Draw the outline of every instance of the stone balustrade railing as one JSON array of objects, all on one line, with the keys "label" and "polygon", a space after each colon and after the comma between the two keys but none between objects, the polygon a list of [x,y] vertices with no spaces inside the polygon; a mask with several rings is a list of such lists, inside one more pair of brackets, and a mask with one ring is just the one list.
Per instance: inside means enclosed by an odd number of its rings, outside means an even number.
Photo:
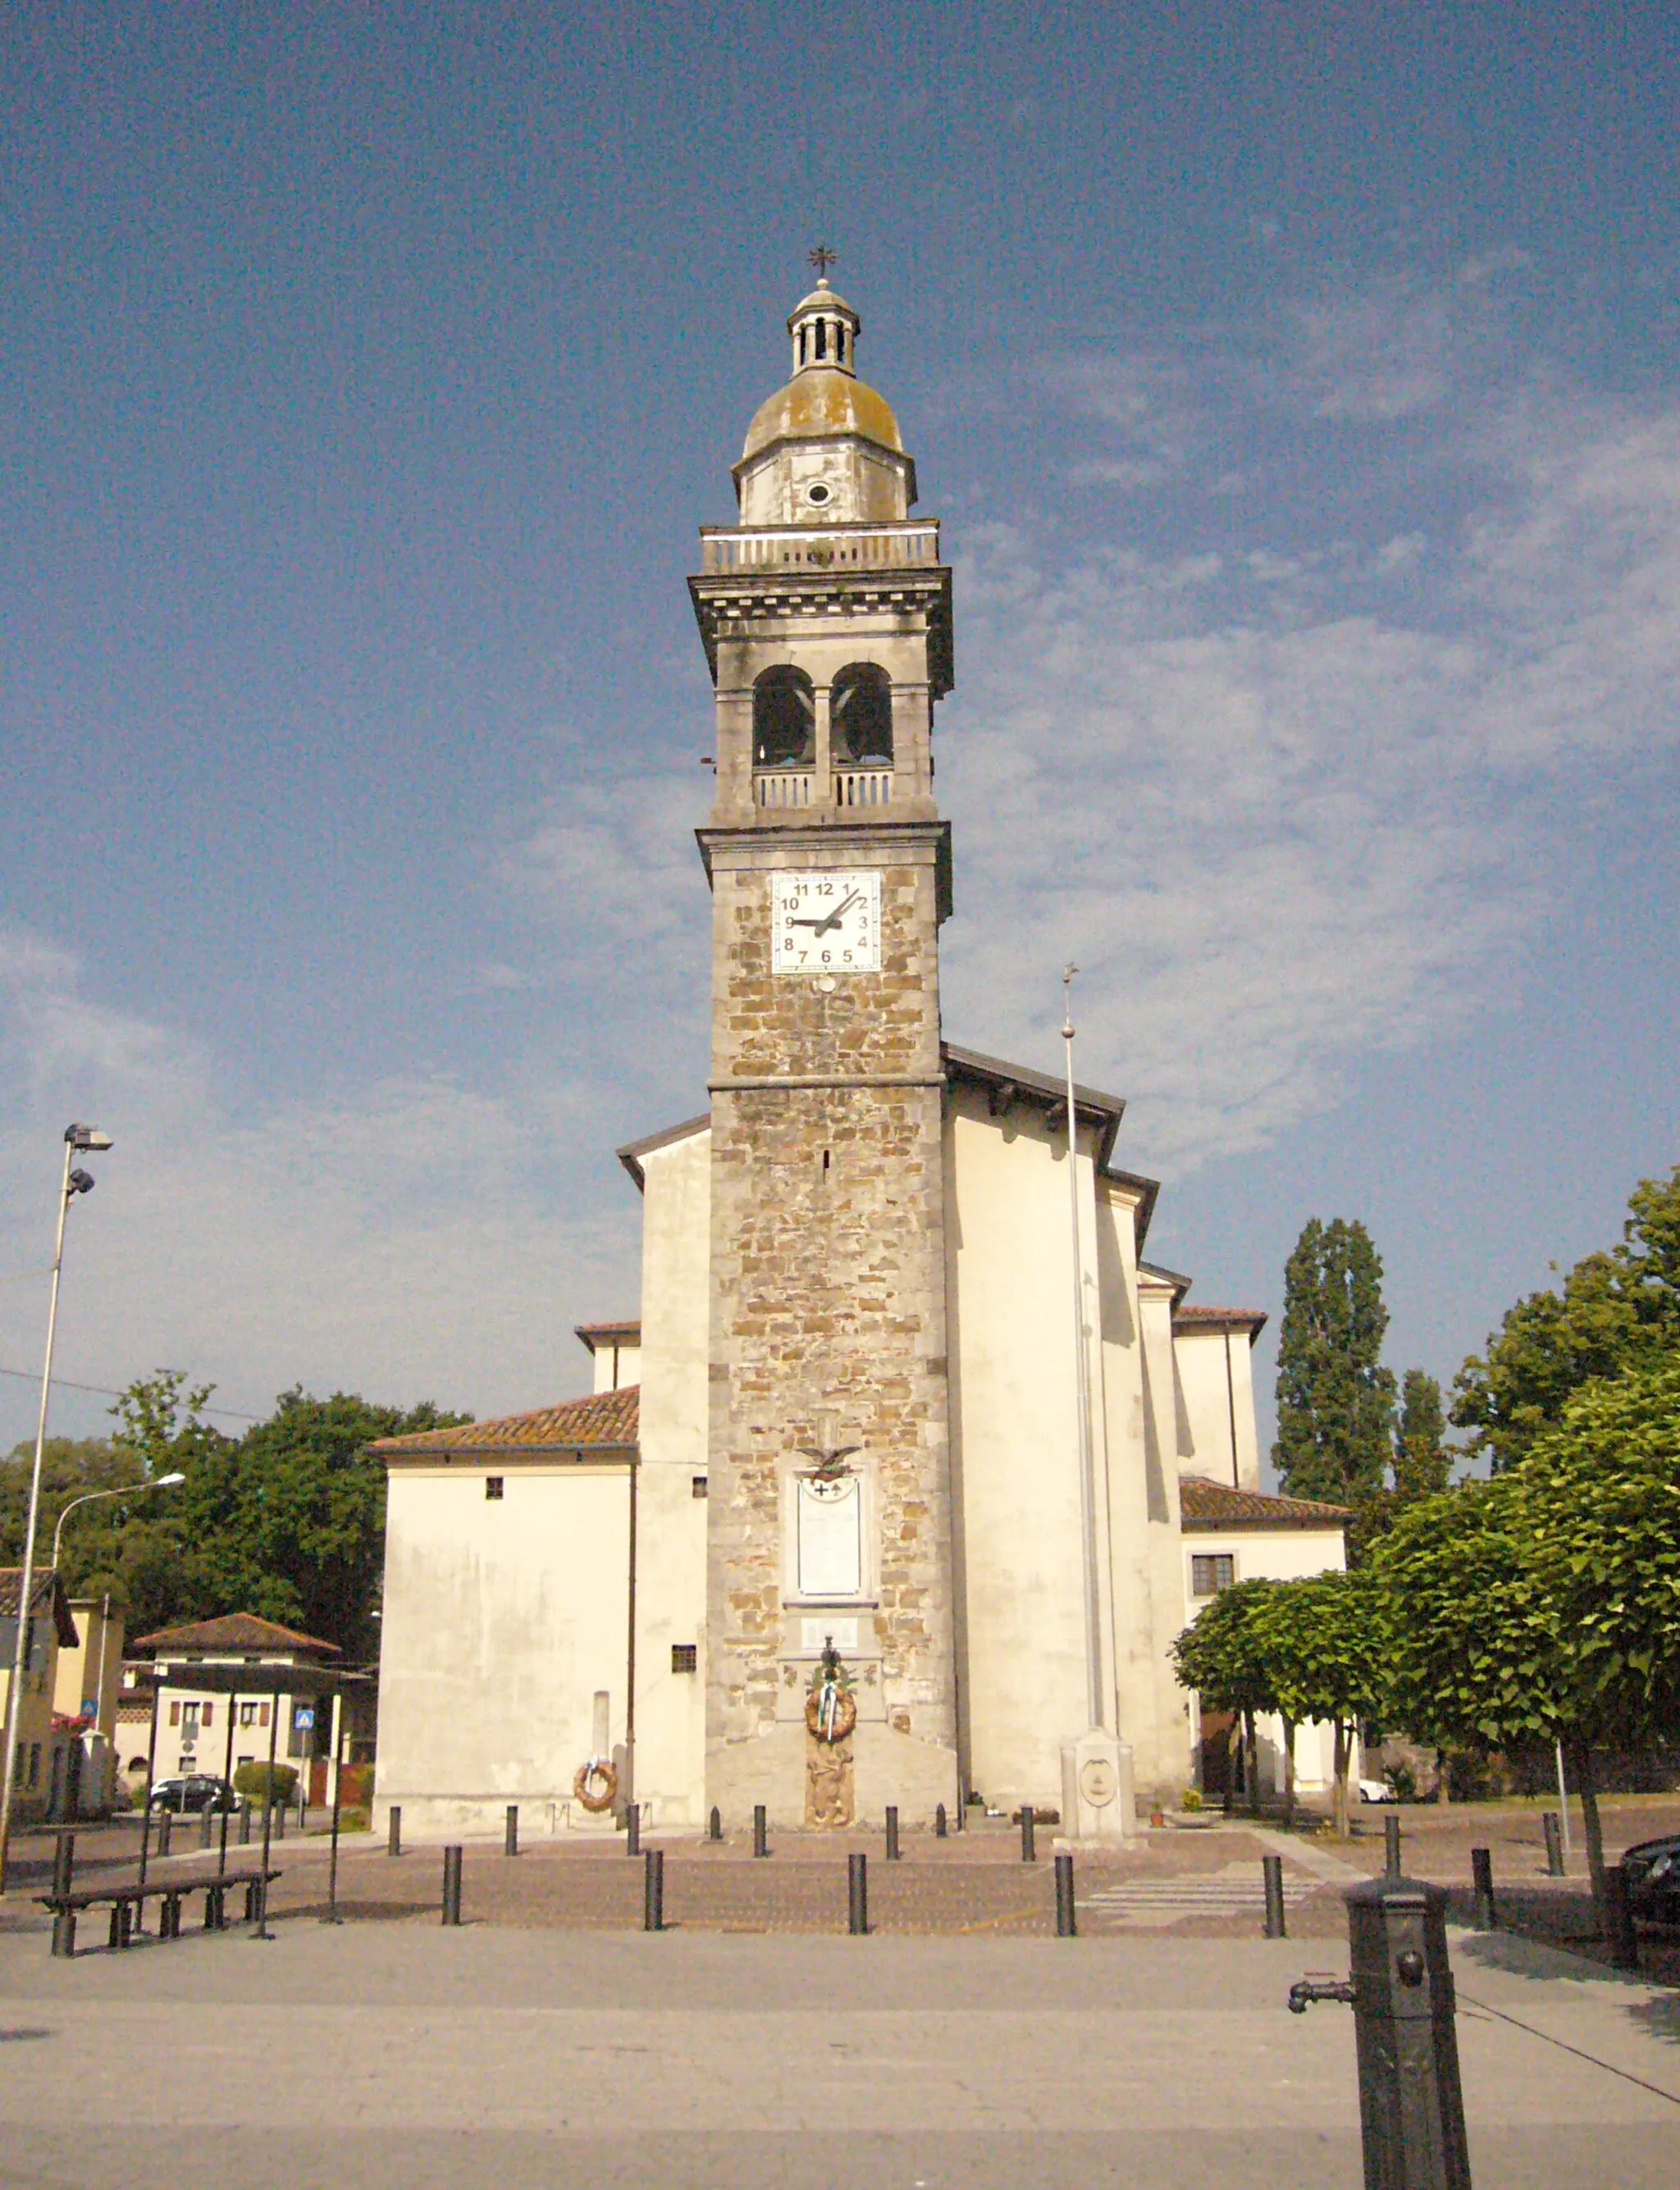
[{"label": "stone balustrade railing", "polygon": [[[814,802],[817,778],[810,769],[780,769],[755,771],[753,778],[754,803],[763,808],[810,808]],[[832,780],[832,802],[837,808],[852,808],[883,806],[891,802],[894,771],[883,768],[847,768],[835,770]]]},{"label": "stone balustrade railing", "polygon": [[701,570],[705,575],[760,569],[867,570],[937,565],[939,558],[939,530],[936,523],[910,523],[822,528],[806,526],[741,529],[702,528]]}]

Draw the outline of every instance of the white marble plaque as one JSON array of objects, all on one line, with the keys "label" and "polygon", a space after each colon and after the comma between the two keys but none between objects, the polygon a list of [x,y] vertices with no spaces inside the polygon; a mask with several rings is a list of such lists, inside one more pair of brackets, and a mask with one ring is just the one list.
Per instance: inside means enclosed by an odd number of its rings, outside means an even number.
[{"label": "white marble plaque", "polygon": [[860,1595],[862,1586],[861,1483],[854,1475],[830,1482],[799,1478],[797,1499],[797,1586],[800,1596],[845,1597]]}]

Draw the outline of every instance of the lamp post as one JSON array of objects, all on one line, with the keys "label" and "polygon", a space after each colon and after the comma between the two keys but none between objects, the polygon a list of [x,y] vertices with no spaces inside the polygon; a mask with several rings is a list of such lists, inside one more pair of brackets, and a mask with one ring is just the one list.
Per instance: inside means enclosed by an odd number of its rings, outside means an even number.
[{"label": "lamp post", "polygon": [[0,1896],[5,1892],[16,1776],[18,1735],[24,1682],[27,1670],[35,1566],[34,1554],[67,1211],[75,1196],[91,1191],[96,1182],[88,1172],[72,1166],[76,1155],[106,1151],[113,1145],[110,1136],[85,1125],[73,1121],[65,1130],[64,1168],[58,1212],[55,1255],[52,1272],[46,1347],[19,1596],[15,1647],[5,1716],[3,1765],[0,1767]]},{"label": "lamp post", "polygon": [[1094,1728],[1107,1725],[1103,1704],[1100,1591],[1089,1379],[1089,1359],[1078,1171],[1077,1112],[1074,1067],[1075,1029],[1071,1017],[1071,984],[1078,967],[1070,962],[1064,971],[1066,1115],[1071,1228],[1076,1410],[1089,1725]]},{"label": "lamp post", "polygon": [[135,1495],[180,1484],[187,1479],[182,1472],[171,1472],[162,1476],[128,1485],[83,1494],[68,1502],[60,1514],[54,1532],[51,1567],[55,1572],[58,1569],[63,1529],[69,1514],[79,1506],[95,1501]]}]

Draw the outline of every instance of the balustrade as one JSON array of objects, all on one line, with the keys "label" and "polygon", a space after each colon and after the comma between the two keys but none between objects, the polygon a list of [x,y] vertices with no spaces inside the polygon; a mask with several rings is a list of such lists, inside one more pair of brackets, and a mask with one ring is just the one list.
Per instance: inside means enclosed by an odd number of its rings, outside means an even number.
[{"label": "balustrade", "polygon": [[939,553],[938,525],[906,524],[824,530],[808,526],[702,531],[701,566],[705,574],[755,569],[864,570],[937,565]]},{"label": "balustrade", "polygon": [[[892,802],[894,770],[882,768],[847,768],[834,771],[832,803],[837,808],[849,809],[884,806]],[[758,808],[778,809],[808,808],[813,804],[815,778],[810,770],[775,769],[756,771],[753,777],[753,800]]]}]

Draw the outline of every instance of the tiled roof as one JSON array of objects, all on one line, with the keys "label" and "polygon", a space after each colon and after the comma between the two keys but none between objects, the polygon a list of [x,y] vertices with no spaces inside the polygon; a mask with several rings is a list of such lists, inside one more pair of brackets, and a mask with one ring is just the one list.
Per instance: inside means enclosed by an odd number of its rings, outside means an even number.
[{"label": "tiled roof", "polygon": [[1251,1345],[1268,1320],[1265,1312],[1246,1308],[1178,1305],[1172,1311],[1173,1328],[1247,1331]]},{"label": "tiled roof", "polygon": [[1203,1477],[1186,1475],[1180,1481],[1181,1513],[1185,1531],[1252,1528],[1324,1529],[1342,1528],[1352,1517],[1348,1509],[1326,1502],[1269,1495],[1223,1484]]},{"label": "tiled roof", "polygon": [[136,1639],[133,1647],[161,1653],[234,1650],[340,1654],[337,1646],[246,1612],[160,1631]]},{"label": "tiled roof", "polygon": [[[31,1579],[31,1613],[38,1615],[49,1603],[53,1611],[60,1648],[75,1648],[79,1638],[66,1598],[53,1568],[37,1567]],[[0,1617],[17,1618],[22,1586],[21,1567],[0,1569]]]},{"label": "tiled roof", "polygon": [[613,1448],[633,1446],[638,1435],[639,1387],[632,1385],[522,1414],[377,1441],[369,1450],[391,1458],[437,1453],[571,1449],[589,1446]]},{"label": "tiled roof", "polygon": [[600,1347],[640,1345],[641,1326],[639,1319],[626,1319],[619,1321],[586,1324],[575,1326],[575,1334],[593,1353]]}]

